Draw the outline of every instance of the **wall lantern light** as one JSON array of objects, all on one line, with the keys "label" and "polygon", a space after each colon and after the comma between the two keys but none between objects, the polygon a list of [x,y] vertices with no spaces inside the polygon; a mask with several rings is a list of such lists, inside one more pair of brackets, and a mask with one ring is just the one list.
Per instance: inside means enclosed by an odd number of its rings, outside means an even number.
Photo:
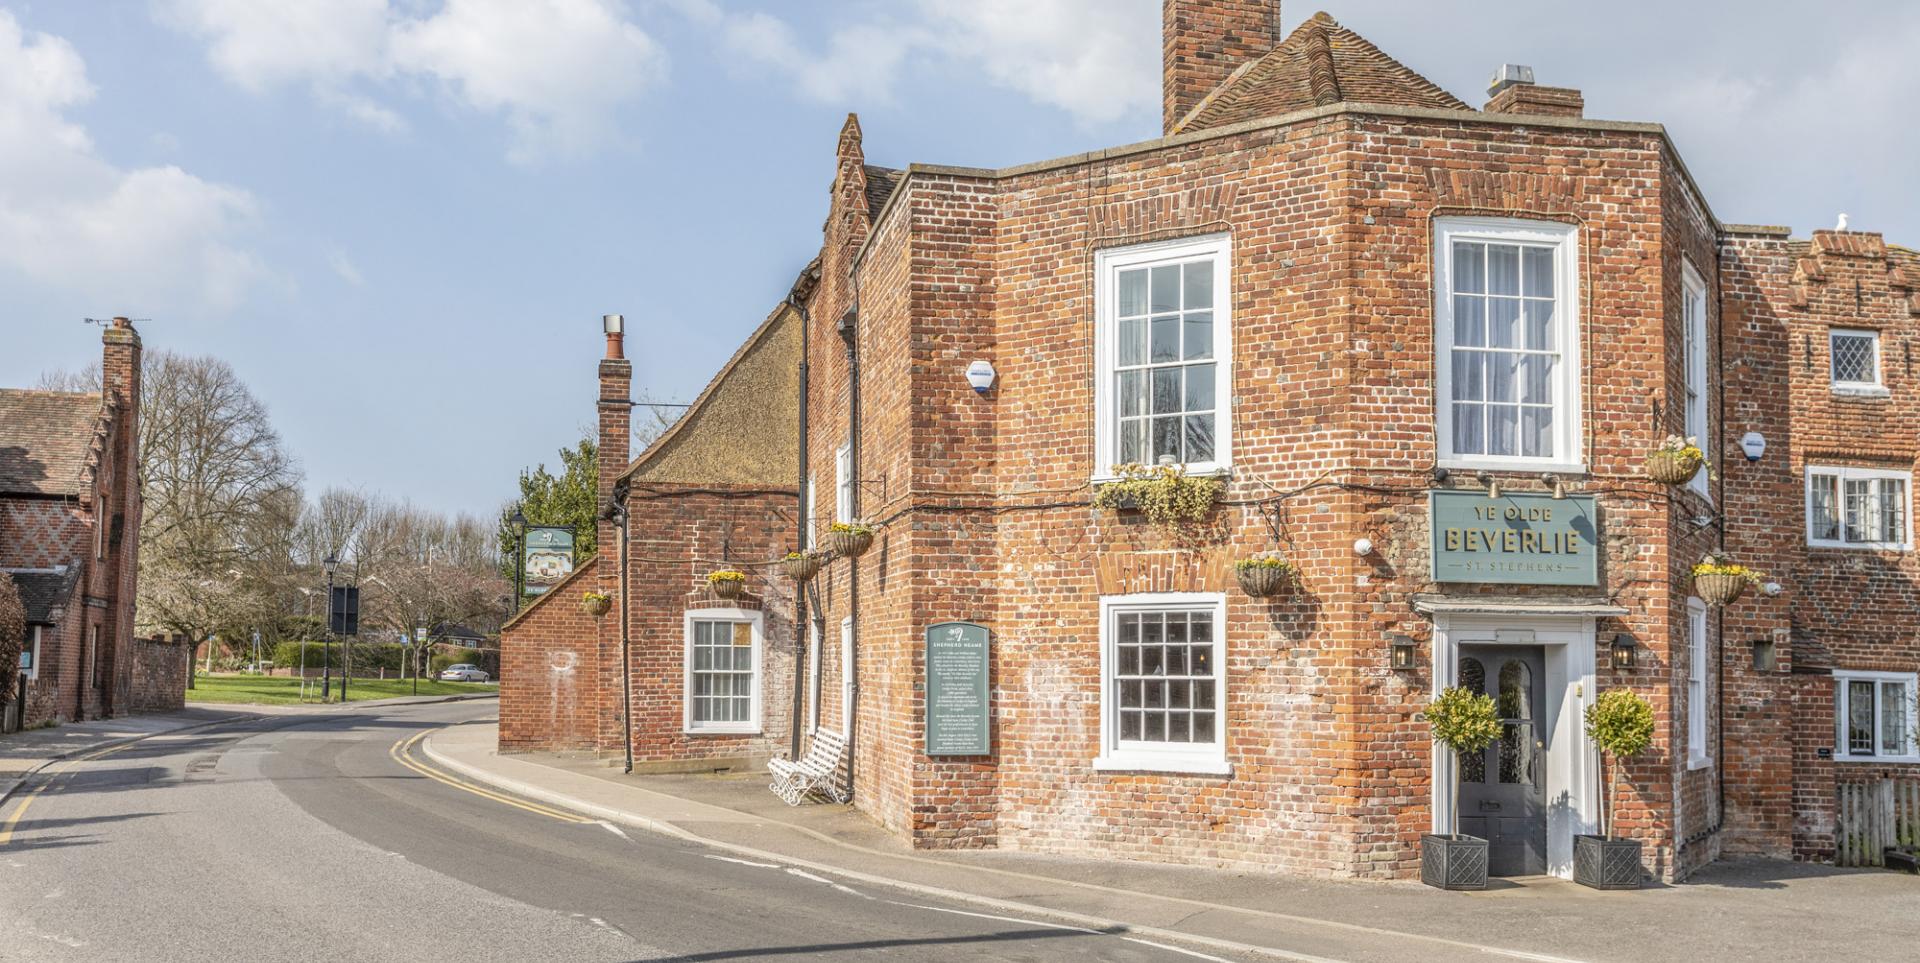
[{"label": "wall lantern light", "polygon": [[1635,667],[1637,662],[1637,645],[1634,639],[1630,634],[1622,632],[1615,635],[1609,647],[1612,667],[1616,669],[1631,669]]},{"label": "wall lantern light", "polygon": [[1497,500],[1501,495],[1500,483],[1490,472],[1481,471],[1476,474],[1476,480],[1485,487],[1489,498]]},{"label": "wall lantern light", "polygon": [[1551,489],[1553,500],[1564,500],[1567,496],[1566,484],[1557,474],[1549,472],[1541,474],[1540,479],[1543,484]]},{"label": "wall lantern light", "polygon": [[982,359],[971,362],[966,369],[966,377],[969,383],[976,392],[983,395],[992,388],[996,380],[996,370],[990,361]]},{"label": "wall lantern light", "polygon": [[1411,671],[1416,668],[1417,647],[1415,642],[1411,637],[1404,635],[1395,635],[1392,639],[1390,653],[1390,666],[1395,671]]}]

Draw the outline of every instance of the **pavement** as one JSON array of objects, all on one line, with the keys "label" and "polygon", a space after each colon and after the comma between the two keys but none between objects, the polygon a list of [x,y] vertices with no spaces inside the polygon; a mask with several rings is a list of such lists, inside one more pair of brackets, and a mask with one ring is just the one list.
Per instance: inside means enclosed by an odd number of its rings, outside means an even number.
[{"label": "pavement", "polygon": [[1638,960],[1677,957],[1704,960],[1830,960],[1838,951],[1850,958],[1907,958],[1920,943],[1920,880],[1904,874],[1764,860],[1726,860],[1701,872],[1684,884],[1605,893],[1553,878],[1498,880],[1484,893],[1442,892],[1410,882],[1316,880],[1198,867],[1098,860],[1004,851],[914,851],[849,806],[819,804],[788,808],[767,790],[765,774],[627,775],[595,758],[553,753],[499,754],[492,720],[476,720],[432,733],[421,743],[425,757],[449,771],[509,793],[619,825],[715,848],[749,861],[792,866],[853,885],[886,885],[998,913],[1040,915],[1069,925],[1131,932],[1225,954],[1323,960],[1420,959]]}]

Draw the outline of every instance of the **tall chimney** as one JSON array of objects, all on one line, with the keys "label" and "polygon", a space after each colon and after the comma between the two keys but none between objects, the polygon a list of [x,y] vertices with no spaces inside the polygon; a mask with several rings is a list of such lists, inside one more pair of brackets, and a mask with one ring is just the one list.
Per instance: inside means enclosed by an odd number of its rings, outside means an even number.
[{"label": "tall chimney", "polygon": [[1281,0],[1163,0],[1163,133],[1171,133],[1175,125],[1240,66],[1268,52],[1280,42]]},{"label": "tall chimney", "polygon": [[[602,510],[608,506],[613,496],[614,483],[629,464],[631,439],[631,362],[624,358],[624,317],[611,313],[603,317],[603,327],[606,337],[605,357],[598,364],[597,504]],[[603,519],[599,526],[597,552],[607,553],[613,545],[611,523]]]},{"label": "tall chimney", "polygon": [[[114,432],[109,453],[111,487],[104,501],[96,506],[95,525],[104,527],[104,584],[110,586],[111,600],[100,629],[106,642],[91,658],[99,660],[99,677],[110,679],[123,678],[119,669],[130,655],[134,623],[135,580],[138,569],[139,529],[144,511],[139,475],[139,434],[141,417],[142,347],[140,336],[128,318],[116,316],[102,334],[102,391],[116,408]],[[117,714],[126,710],[119,687],[109,684],[102,692],[102,712]]]}]

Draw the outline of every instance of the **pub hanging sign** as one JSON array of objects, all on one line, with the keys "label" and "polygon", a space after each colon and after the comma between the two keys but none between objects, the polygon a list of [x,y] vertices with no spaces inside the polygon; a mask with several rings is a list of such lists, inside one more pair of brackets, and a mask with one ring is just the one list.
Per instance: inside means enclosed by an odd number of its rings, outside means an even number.
[{"label": "pub hanging sign", "polygon": [[1495,499],[1480,491],[1431,491],[1430,500],[1432,579],[1436,582],[1598,586],[1599,523],[1593,496],[1569,496],[1558,500],[1545,493],[1505,493]]}]

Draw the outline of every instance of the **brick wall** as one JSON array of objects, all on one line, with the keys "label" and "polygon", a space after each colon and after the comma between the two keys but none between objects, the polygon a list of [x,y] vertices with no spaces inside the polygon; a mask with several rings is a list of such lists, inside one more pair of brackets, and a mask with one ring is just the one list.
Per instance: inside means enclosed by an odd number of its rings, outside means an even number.
[{"label": "brick wall", "polygon": [[[614,620],[614,614],[597,620],[582,609],[580,596],[588,587],[598,585],[601,555],[586,561],[502,629],[500,668],[500,751],[599,749],[595,715],[600,698],[598,637],[600,622]],[[613,544],[603,542],[602,552]]]},{"label": "brick wall", "polygon": [[[1911,775],[1910,765],[1836,761],[1833,670],[1920,671],[1920,638],[1909,628],[1920,615],[1920,565],[1910,551],[1807,546],[1806,470],[1809,466],[1913,469],[1920,426],[1920,385],[1911,368],[1912,339],[1920,319],[1920,258],[1889,247],[1878,233],[1814,231],[1811,240],[1792,240],[1780,228],[1731,231],[1722,246],[1727,334],[1741,349],[1727,370],[1729,396],[1735,399],[1729,435],[1758,430],[1767,438],[1767,454],[1756,464],[1728,455],[1731,529],[1746,555],[1763,563],[1785,591],[1743,612],[1741,652],[1729,652],[1729,661],[1746,660],[1727,707],[1745,726],[1730,805],[1740,805],[1754,839],[1747,846],[1814,859],[1832,858],[1836,783]],[[1832,389],[1828,333],[1833,326],[1878,331],[1884,395],[1848,395]],[[1778,672],[1758,674],[1751,669],[1750,639],[1781,637]]]},{"label": "brick wall", "polygon": [[128,708],[137,712],[163,712],[181,710],[185,704],[185,687],[192,651],[184,641],[156,639],[135,639],[132,644]]}]

